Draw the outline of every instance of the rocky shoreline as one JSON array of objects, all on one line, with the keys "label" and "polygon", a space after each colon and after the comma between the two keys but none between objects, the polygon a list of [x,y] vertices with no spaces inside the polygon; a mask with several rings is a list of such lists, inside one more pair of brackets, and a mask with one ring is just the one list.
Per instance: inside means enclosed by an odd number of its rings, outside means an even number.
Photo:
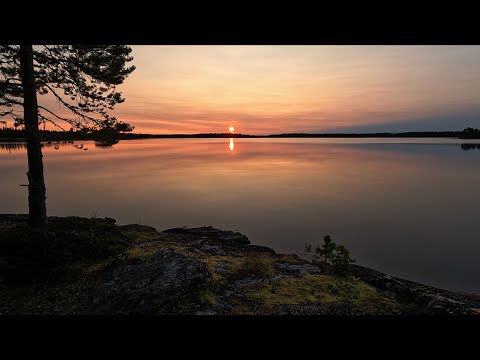
[{"label": "rocky shoreline", "polygon": [[[439,289],[385,274],[362,266],[352,265],[351,276],[342,277],[324,273],[323,269],[295,255],[278,254],[271,248],[251,244],[246,236],[238,232],[220,230],[212,227],[176,228],[159,232],[149,226],[133,225],[117,226],[114,219],[51,218],[54,223],[68,220],[71,227],[56,231],[55,242],[62,236],[69,239],[88,230],[91,234],[109,231],[117,231],[126,247],[117,253],[94,261],[83,259],[63,265],[68,274],[47,281],[43,280],[34,284],[10,284],[8,280],[0,281],[0,314],[220,314],[285,314],[289,315],[360,314],[427,314],[480,315],[480,296]],[[25,215],[0,215],[0,243],[2,235],[25,225]],[[0,253],[0,265],[5,269],[12,266],[14,260]],[[74,276],[72,268],[77,269]]]}]

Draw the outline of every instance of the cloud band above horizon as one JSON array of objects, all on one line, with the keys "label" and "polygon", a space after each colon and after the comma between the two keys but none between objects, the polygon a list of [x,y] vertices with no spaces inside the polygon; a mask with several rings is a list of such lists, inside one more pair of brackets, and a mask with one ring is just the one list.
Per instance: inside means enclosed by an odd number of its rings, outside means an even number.
[{"label": "cloud band above horizon", "polygon": [[[239,133],[262,134],[296,132],[371,131],[459,130],[467,126],[480,127],[480,46],[218,46],[155,46],[132,46],[136,71],[119,87],[126,99],[125,103],[118,104],[113,114],[120,120],[128,122],[135,126],[135,132],[164,133],[185,133],[227,132],[230,125]],[[52,99],[44,96],[41,101],[53,107],[57,106]]]}]

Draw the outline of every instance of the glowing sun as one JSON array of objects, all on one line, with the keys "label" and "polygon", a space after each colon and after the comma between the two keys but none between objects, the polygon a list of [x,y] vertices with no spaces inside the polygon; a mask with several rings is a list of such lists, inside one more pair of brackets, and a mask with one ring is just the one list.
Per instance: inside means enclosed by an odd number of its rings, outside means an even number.
[{"label": "glowing sun", "polygon": [[230,132],[233,132],[234,131],[234,127],[232,126],[230,126],[229,129]]}]

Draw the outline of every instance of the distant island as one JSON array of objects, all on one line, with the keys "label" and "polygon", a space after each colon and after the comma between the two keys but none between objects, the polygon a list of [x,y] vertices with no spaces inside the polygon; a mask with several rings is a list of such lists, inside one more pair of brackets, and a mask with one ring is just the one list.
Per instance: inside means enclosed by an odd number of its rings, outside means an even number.
[{"label": "distant island", "polygon": [[[431,131],[411,132],[389,133],[389,132],[375,133],[290,133],[263,135],[258,135],[235,133],[209,133],[187,134],[155,134],[133,133],[119,133],[115,135],[118,140],[149,139],[158,138],[373,138],[449,138],[472,139],[480,139],[480,129],[467,128],[462,131]],[[40,130],[41,137],[43,141],[62,141],[95,140],[95,134],[91,132],[80,131],[62,131]],[[23,130],[8,128],[0,129],[0,141],[25,141],[25,131]]]}]

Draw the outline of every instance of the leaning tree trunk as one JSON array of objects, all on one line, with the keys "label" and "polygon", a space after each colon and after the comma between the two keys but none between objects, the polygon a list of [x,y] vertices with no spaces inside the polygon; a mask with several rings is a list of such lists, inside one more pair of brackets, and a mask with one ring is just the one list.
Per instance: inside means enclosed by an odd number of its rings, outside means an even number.
[{"label": "leaning tree trunk", "polygon": [[32,45],[20,45],[20,67],[24,99],[24,118],[26,134],[28,163],[28,170],[27,175],[29,182],[29,194],[28,198],[29,206],[29,225],[33,227],[45,227],[47,223],[46,204],[46,191],[44,179],[42,153],[38,123],[38,118],[37,97],[34,72],[33,57],[33,50]]}]

